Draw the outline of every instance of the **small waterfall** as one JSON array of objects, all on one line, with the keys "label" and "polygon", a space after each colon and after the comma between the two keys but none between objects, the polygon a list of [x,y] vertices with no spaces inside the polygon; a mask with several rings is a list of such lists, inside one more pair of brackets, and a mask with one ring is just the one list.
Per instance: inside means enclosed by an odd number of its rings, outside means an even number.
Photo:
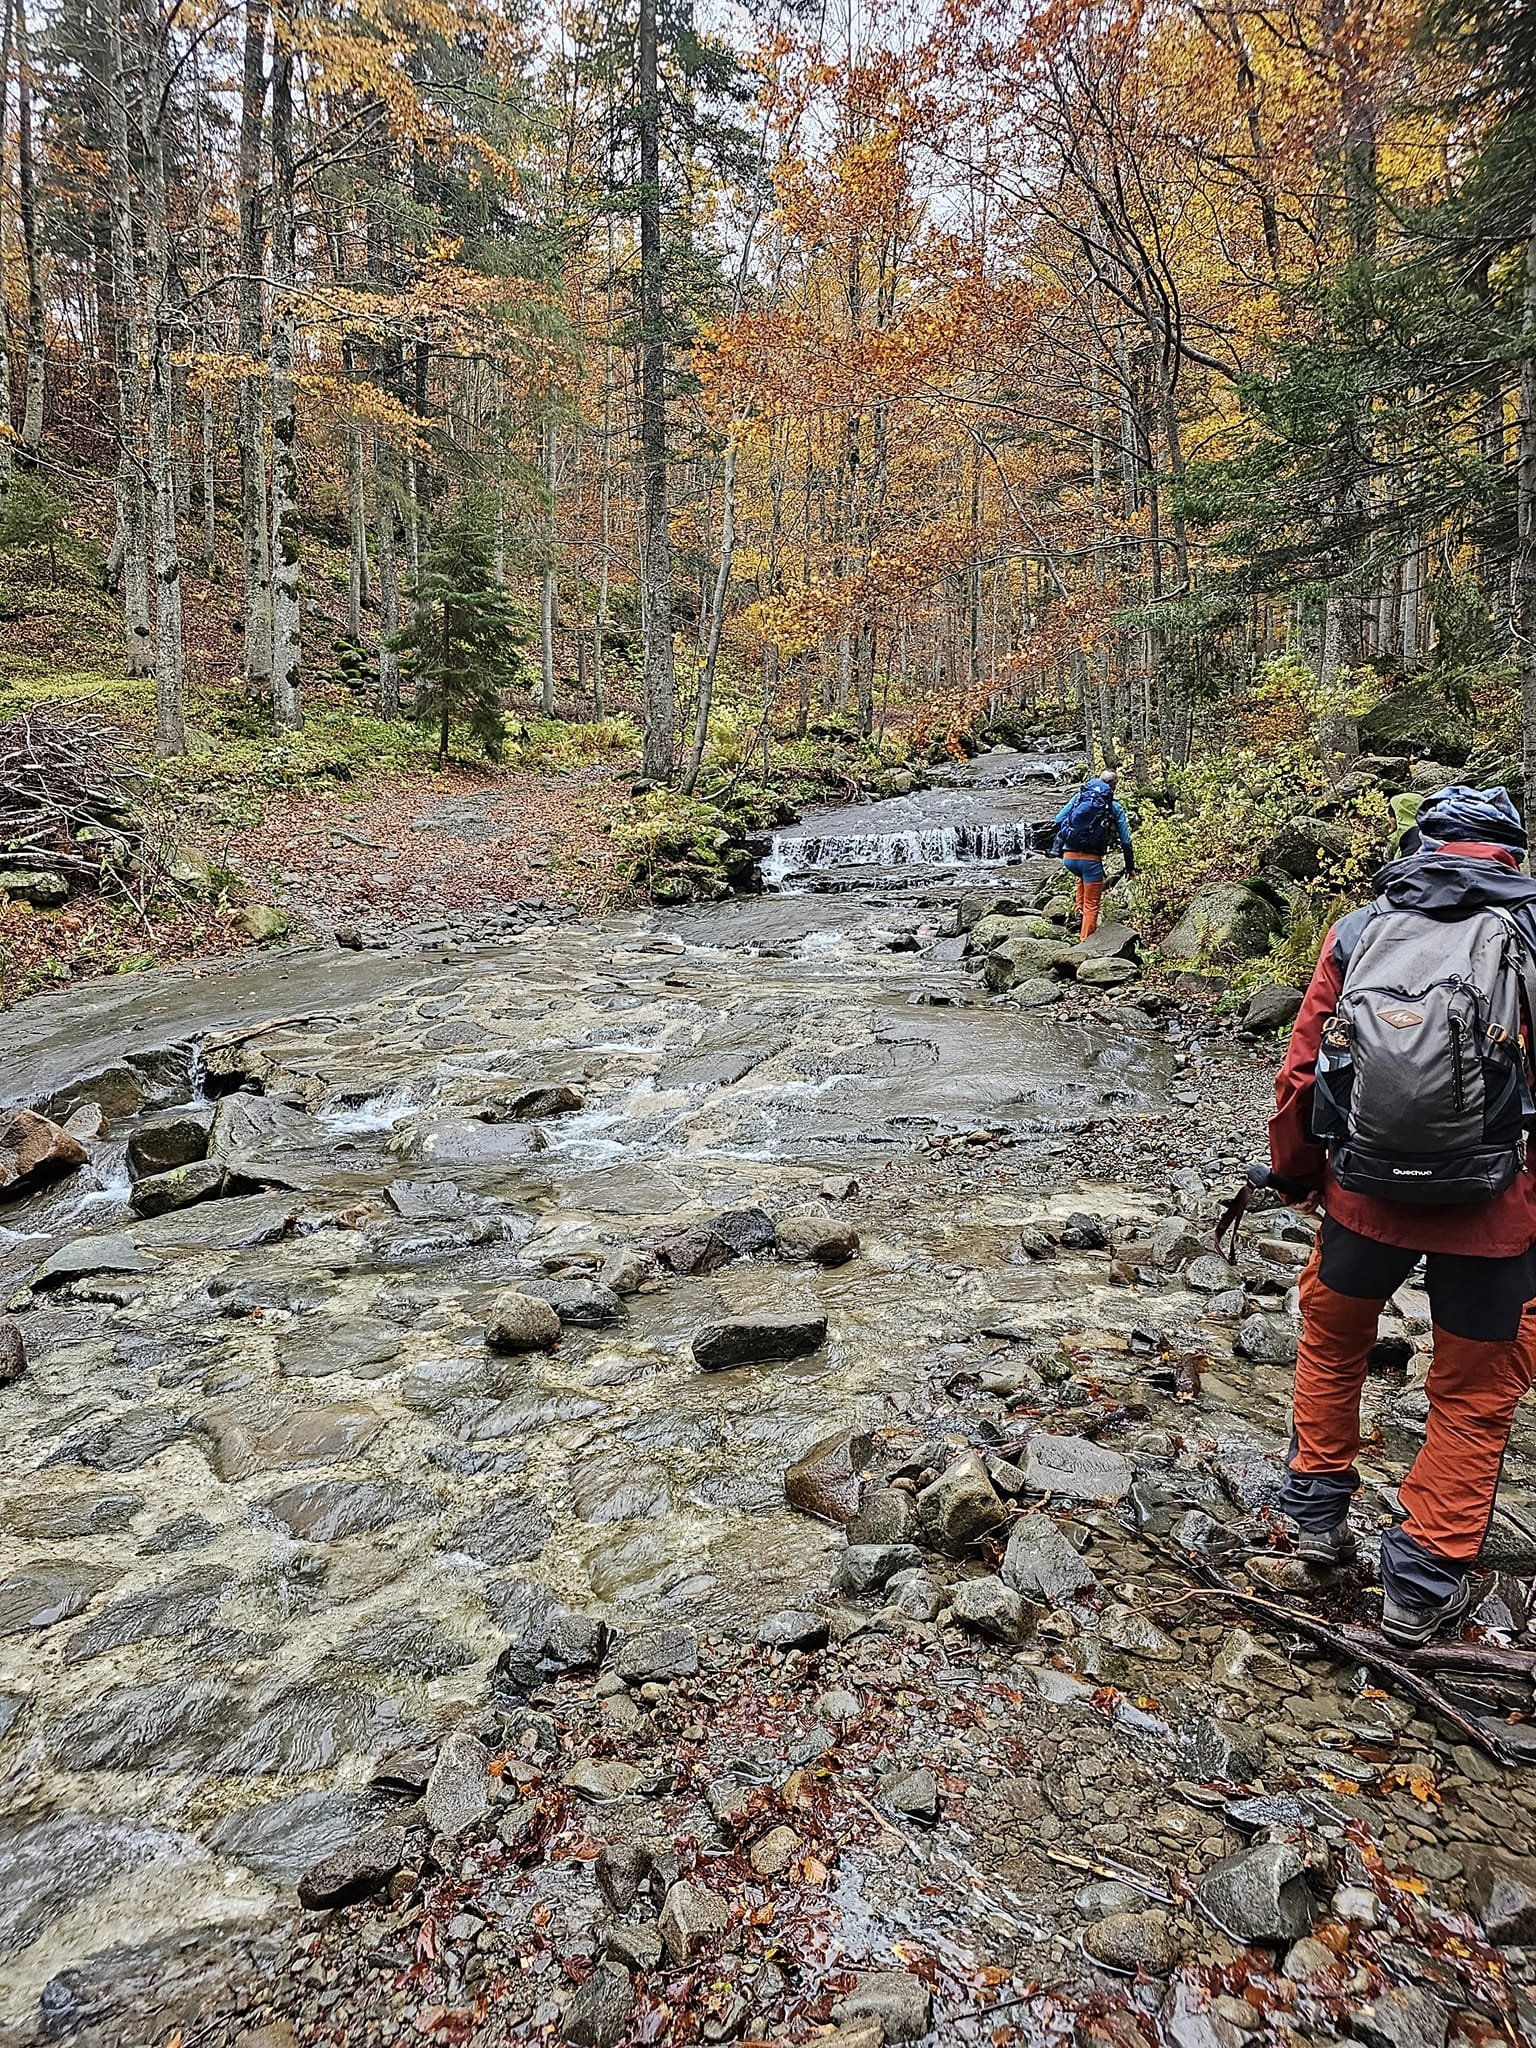
[{"label": "small waterfall", "polygon": [[790,874],[849,867],[870,868],[909,866],[940,868],[1001,865],[1030,857],[1034,851],[1031,829],[1027,824],[975,821],[886,833],[851,833],[825,836],[776,834],[761,870],[766,883],[775,884]]}]

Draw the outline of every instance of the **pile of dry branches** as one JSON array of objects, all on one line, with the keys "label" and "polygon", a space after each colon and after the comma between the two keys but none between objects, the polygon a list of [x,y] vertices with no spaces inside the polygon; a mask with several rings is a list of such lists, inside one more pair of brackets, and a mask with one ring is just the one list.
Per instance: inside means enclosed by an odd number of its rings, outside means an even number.
[{"label": "pile of dry branches", "polygon": [[128,764],[123,738],[108,722],[89,716],[65,718],[33,710],[0,725],[0,892],[9,876],[55,876],[70,890],[113,890],[139,899],[145,864],[144,828],[129,794],[138,776]]}]

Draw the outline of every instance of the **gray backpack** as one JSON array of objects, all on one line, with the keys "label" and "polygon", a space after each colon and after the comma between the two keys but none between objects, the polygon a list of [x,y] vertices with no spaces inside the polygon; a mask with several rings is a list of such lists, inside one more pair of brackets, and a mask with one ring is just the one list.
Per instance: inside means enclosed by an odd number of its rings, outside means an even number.
[{"label": "gray backpack", "polygon": [[1346,969],[1337,1011],[1324,1025],[1316,1072],[1313,1134],[1331,1148],[1330,1173],[1346,1189],[1407,1204],[1448,1205],[1486,1201],[1509,1185],[1524,1162],[1525,1130],[1533,1115],[1526,1039],[1527,1019],[1536,1013],[1536,961],[1509,912],[1483,907],[1451,921],[1380,902],[1339,928]]}]

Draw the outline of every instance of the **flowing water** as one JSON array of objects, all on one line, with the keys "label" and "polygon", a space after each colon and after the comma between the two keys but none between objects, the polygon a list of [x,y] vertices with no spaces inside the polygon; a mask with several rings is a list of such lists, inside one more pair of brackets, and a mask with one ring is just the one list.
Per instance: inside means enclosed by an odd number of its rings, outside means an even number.
[{"label": "flowing water", "polygon": [[[612,1257],[731,1206],[837,1210],[861,1178],[894,1176],[922,1138],[987,1125],[1059,1156],[1078,1125],[1158,1102],[1168,1089],[1167,1048],[1149,1035],[1014,1012],[982,998],[952,935],[954,887],[1015,864],[1028,825],[1060,801],[1015,755],[943,793],[815,821],[776,844],[770,880],[899,867],[925,889],[790,893],[529,934],[498,948],[402,953],[295,952],[225,971],[143,974],[34,1002],[0,1023],[0,1094],[24,1103],[103,1100],[111,1123],[87,1170],[5,1213],[0,1262],[32,1363],[0,1397],[0,1983],[0,2022],[24,2040],[47,1981],[81,1959],[185,1929],[206,1943],[272,1915],[298,1871],[357,1829],[377,1753],[483,1693],[491,1663],[549,1602],[742,1628],[824,1579],[829,1532],[784,1510],[780,1473],[790,1457],[847,1420],[888,1421],[936,1350],[1022,1294],[1006,1242],[1032,1208],[997,1193],[950,1215],[911,1208],[839,1269],[753,1261],[632,1294],[602,1327],[567,1326],[555,1353],[497,1358],[482,1337],[499,1289],[582,1286]],[[215,1090],[238,1086],[238,1168],[254,1191],[141,1221],[129,1213],[125,1141],[144,1113],[203,1098],[205,1054]],[[827,1312],[828,1344],[800,1364],[703,1376],[687,1350],[694,1329],[722,1313],[803,1306]],[[524,1090],[565,1084],[583,1106],[533,1123],[506,1116]],[[1031,1314],[1067,1316],[1040,1281]],[[62,1250],[67,1284],[31,1278]]]}]

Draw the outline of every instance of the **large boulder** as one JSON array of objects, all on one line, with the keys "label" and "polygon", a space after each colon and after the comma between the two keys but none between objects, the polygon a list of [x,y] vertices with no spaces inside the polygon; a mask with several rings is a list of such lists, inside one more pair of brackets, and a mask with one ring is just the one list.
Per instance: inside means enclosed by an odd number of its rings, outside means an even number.
[{"label": "large boulder", "polygon": [[1307,1883],[1305,1867],[1295,1848],[1285,1842],[1266,1842],[1251,1846],[1214,1864],[1195,1882],[1199,1900],[1221,1930],[1240,1942],[1287,1944],[1308,1933],[1316,1907]]},{"label": "large boulder", "polygon": [[995,915],[982,918],[969,932],[965,947],[966,954],[985,954],[1003,942],[1017,938],[1054,939],[1056,934],[1054,925],[1040,913],[1033,912],[1023,915]]},{"label": "large boulder", "polygon": [[1374,753],[1428,757],[1455,767],[1465,763],[1475,741],[1470,715],[1451,705],[1433,685],[1419,680],[1393,691],[1359,719],[1358,728],[1362,749]]},{"label": "large boulder", "polygon": [[506,1353],[518,1353],[551,1348],[559,1339],[561,1327],[559,1316],[550,1303],[514,1290],[507,1290],[496,1297],[486,1329],[486,1343],[491,1349]]},{"label": "large boulder", "polygon": [[860,1475],[867,1464],[873,1442],[868,1432],[845,1430],[817,1442],[784,1472],[784,1488],[787,1505],[802,1513],[836,1524],[847,1524],[859,1512],[863,1484]]},{"label": "large boulder", "polygon": [[206,1113],[184,1111],[146,1121],[130,1134],[127,1144],[128,1163],[135,1180],[151,1177],[205,1159],[209,1146],[210,1116]]},{"label": "large boulder", "polygon": [[1076,978],[1079,984],[1091,987],[1108,988],[1123,986],[1140,979],[1140,968],[1130,959],[1114,957],[1083,960],[1076,970]]},{"label": "large boulder", "polygon": [[1133,962],[1139,958],[1140,941],[1136,932],[1123,922],[1111,921],[1100,925],[1091,936],[1072,947],[1070,957],[1079,965],[1089,961],[1122,960]]},{"label": "large boulder", "polygon": [[918,1520],[925,1542],[948,1555],[959,1556],[1005,1521],[1007,1511],[995,1490],[983,1459],[976,1453],[968,1453],[952,1461],[932,1484],[917,1496]]},{"label": "large boulder", "polygon": [[826,1339],[827,1317],[814,1313],[765,1313],[759,1312],[707,1325],[696,1333],[691,1346],[695,1361],[703,1370],[712,1371],[741,1366],[792,1360],[813,1353]]},{"label": "large boulder", "polygon": [[1277,869],[1292,880],[1311,880],[1326,866],[1348,855],[1351,843],[1350,833],[1341,825],[1311,816],[1296,816],[1284,822],[1264,852],[1263,865]]},{"label": "large boulder", "polygon": [[26,1109],[16,1109],[0,1120],[0,1200],[19,1197],[86,1164],[86,1150],[72,1134],[50,1119]]},{"label": "large boulder", "polygon": [[1163,951],[1175,960],[1203,957],[1233,960],[1256,957],[1264,954],[1283,923],[1282,913],[1270,898],[1242,882],[1222,882],[1204,887],[1193,899],[1164,943]]},{"label": "large boulder", "polygon": [[1244,1028],[1257,1034],[1266,1034],[1289,1028],[1298,1014],[1305,998],[1303,989],[1287,984],[1270,984],[1255,990],[1249,1000],[1242,1020]]},{"label": "large boulder", "polygon": [[1052,974],[1072,974],[1075,970],[1071,947],[1059,940],[1040,938],[1021,933],[1003,940],[986,954],[983,972],[987,988],[994,993],[1006,992],[1021,982]]},{"label": "large boulder", "polygon": [[146,1218],[169,1213],[202,1201],[220,1198],[225,1193],[227,1176],[224,1167],[217,1162],[203,1159],[135,1180],[130,1193],[130,1206],[136,1214]]},{"label": "large boulder", "polygon": [[53,871],[32,869],[13,869],[0,873],[0,894],[39,909],[58,908],[68,900],[69,884],[65,877]]}]

